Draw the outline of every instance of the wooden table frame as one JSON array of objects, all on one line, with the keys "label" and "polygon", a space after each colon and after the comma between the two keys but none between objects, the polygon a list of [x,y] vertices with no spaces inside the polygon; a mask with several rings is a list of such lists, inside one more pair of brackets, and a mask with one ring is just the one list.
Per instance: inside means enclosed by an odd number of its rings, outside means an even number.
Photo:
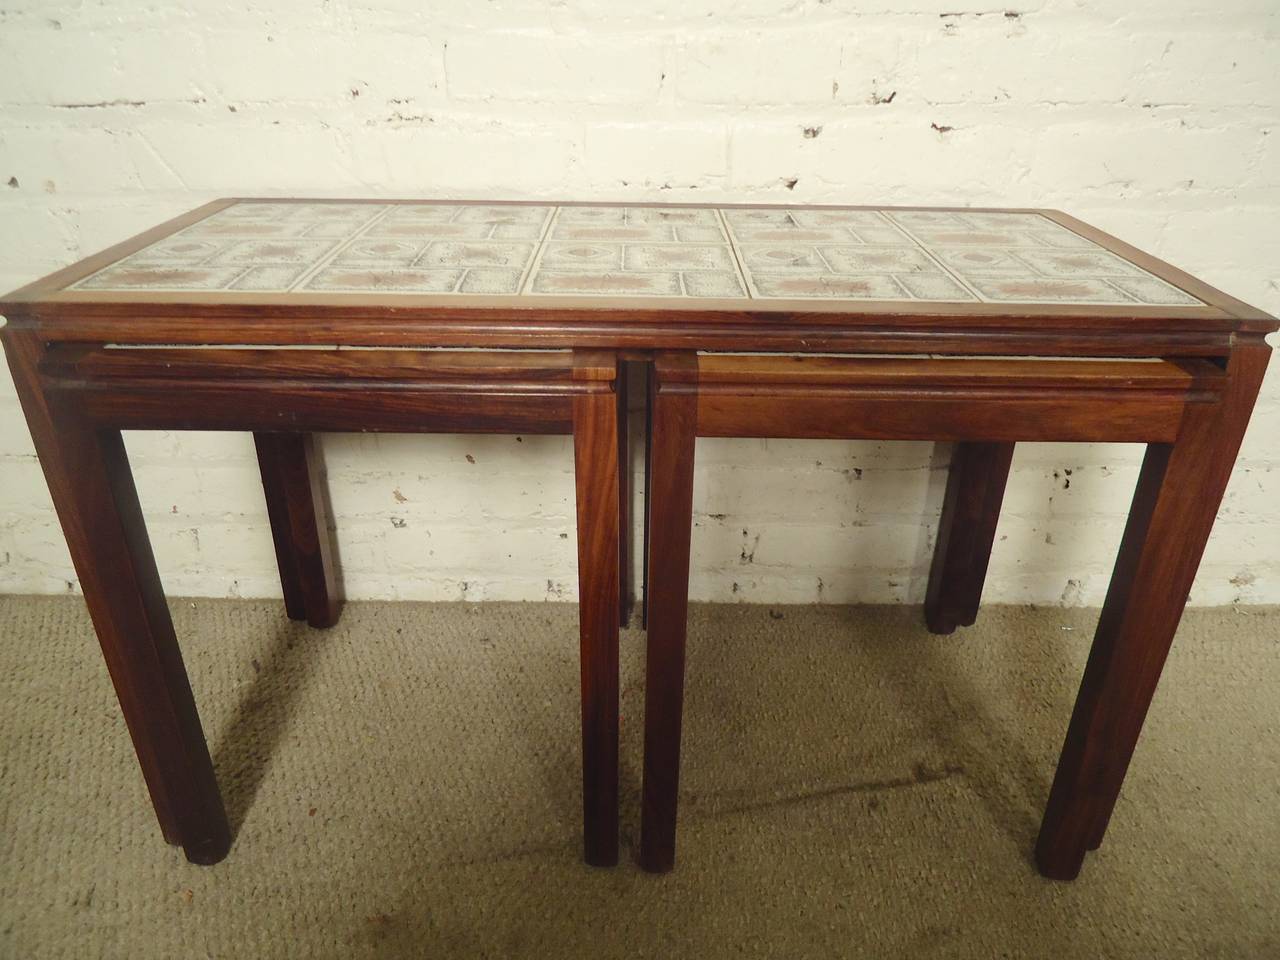
[{"label": "wooden table frame", "polygon": [[[225,819],[144,528],[119,430],[138,428],[254,430],[289,615],[324,626],[338,611],[307,433],[328,429],[455,430],[550,428],[575,433],[583,601],[585,730],[616,730],[617,572],[625,560],[618,499],[626,500],[617,459],[625,433],[618,413],[615,359],[585,359],[585,351],[605,351],[632,363],[663,356],[650,411],[654,422],[650,535],[654,555],[673,559],[651,585],[645,812],[645,865],[669,867],[674,848],[674,796],[687,568],[687,489],[694,433],[748,425],[703,414],[701,389],[731,405],[751,401],[767,421],[786,384],[778,383],[762,399],[730,378],[717,386],[689,380],[697,352],[1156,359],[1194,363],[1193,388],[1164,368],[1168,384],[1082,386],[1078,377],[1042,370],[1038,384],[989,368],[944,384],[926,364],[872,383],[863,369],[834,365],[825,386],[800,385],[795,414],[819,394],[852,416],[840,425],[819,411],[805,421],[816,436],[907,436],[957,440],[925,611],[930,628],[943,633],[974,619],[1013,443],[1031,439],[1136,439],[1149,444],[1128,527],[1047,812],[1037,855],[1047,874],[1068,877],[1101,838],[1258,390],[1269,352],[1262,338],[1279,326],[1274,318],[1073,217],[1055,210],[960,208],[962,213],[1037,214],[1200,301],[1181,305],[609,296],[526,296],[68,289],[106,266],[242,201],[232,198],[204,205],[0,299],[7,358],[166,837],[198,862],[216,862],[229,844]],[[382,351],[322,350],[324,361],[303,359],[296,348],[337,346],[421,351],[444,348],[577,351],[586,365],[555,385],[517,370],[493,393],[456,370],[441,390]],[[588,860],[607,862],[616,837],[616,753],[589,741],[586,802]],[[895,415],[907,406],[922,413],[919,428]],[[168,348],[133,352],[104,349],[108,344]],[[877,208],[822,206],[807,211],[865,211]],[[760,206],[722,204],[719,215]],[[464,414],[452,403],[450,392],[467,398]]]},{"label": "wooden table frame", "polygon": [[38,452],[164,836],[194,863],[211,864],[224,858],[232,841],[214,772],[149,543],[120,430],[253,430],[289,616],[324,627],[337,621],[339,602],[328,546],[329,533],[310,444],[310,431],[360,431],[573,434],[579,568],[585,861],[597,866],[617,863],[618,630],[621,609],[620,575],[627,494],[617,463],[625,431],[625,402],[613,353],[539,353],[217,349],[124,349],[46,344],[12,326],[3,330],[6,349]]},{"label": "wooden table frame", "polygon": [[1269,347],[1257,340],[1237,345],[1223,366],[1210,360],[1110,361],[780,358],[659,354],[651,378],[648,639],[641,864],[654,872],[674,866],[690,546],[695,436],[954,441],[955,447],[925,606],[926,623],[937,634],[974,622],[1014,443],[1021,441],[1141,442],[1148,445],[1132,508],[1037,842],[1035,859],[1044,876],[1068,881],[1078,874],[1087,851],[1100,845],[1210,532],[1270,355]]}]

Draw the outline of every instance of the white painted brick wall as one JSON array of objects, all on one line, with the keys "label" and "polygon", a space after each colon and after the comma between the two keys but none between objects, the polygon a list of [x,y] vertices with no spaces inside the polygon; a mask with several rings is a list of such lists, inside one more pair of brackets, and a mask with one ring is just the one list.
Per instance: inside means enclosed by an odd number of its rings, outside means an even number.
[{"label": "white painted brick wall", "polygon": [[[665,0],[624,6],[599,0],[440,2],[352,0],[257,5],[215,0],[168,5],[14,0],[0,11],[0,287],[12,288],[221,193],[1048,205],[1066,208],[1273,312],[1280,312],[1280,15],[1276,0],[1224,0],[1210,9],[1191,0],[1029,0],[1001,5],[979,0]],[[352,597],[532,599],[575,595],[571,446],[563,438],[326,436],[323,441],[346,589]],[[929,444],[700,441],[693,596],[751,601],[918,601],[922,596],[945,477],[945,450]],[[1140,456],[1135,448],[1039,444],[1018,449],[986,595],[991,601],[1096,604],[1103,596]],[[159,562],[171,593],[270,596],[279,592],[251,441],[247,436],[167,433],[127,437]],[[1280,602],[1280,373],[1273,367],[1192,598],[1195,603]],[[74,590],[73,572],[6,373],[0,376],[0,591]]]}]

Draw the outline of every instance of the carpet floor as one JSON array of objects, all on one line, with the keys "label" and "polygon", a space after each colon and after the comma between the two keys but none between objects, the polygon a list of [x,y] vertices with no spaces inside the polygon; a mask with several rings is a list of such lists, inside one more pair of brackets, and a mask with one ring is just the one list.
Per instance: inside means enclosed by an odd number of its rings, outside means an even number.
[{"label": "carpet floor", "polygon": [[0,955],[18,958],[351,958],[380,956],[573,957],[1280,957],[1280,609],[1189,610],[1104,844],[1072,885],[1041,880],[1029,857],[1097,611],[995,607],[952,637],[930,637],[916,608],[696,606],[691,616],[678,869],[658,878],[634,866],[641,759],[643,633],[623,632],[622,865],[609,871],[583,866],[580,853],[575,605],[351,603],[336,628],[319,632],[287,622],[278,602],[174,600],[174,616],[236,837],[230,856],[216,867],[194,867],[162,842],[81,600],[0,596]]}]

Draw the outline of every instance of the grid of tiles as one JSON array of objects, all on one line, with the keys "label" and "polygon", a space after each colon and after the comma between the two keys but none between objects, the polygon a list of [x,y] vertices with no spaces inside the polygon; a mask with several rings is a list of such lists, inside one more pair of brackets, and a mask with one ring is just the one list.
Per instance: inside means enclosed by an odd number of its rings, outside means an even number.
[{"label": "grid of tiles", "polygon": [[1197,305],[1199,300],[1040,214],[1008,212],[681,207],[473,205],[428,203],[244,202],[232,205],[79,281],[71,289],[95,290],[311,292],[860,300],[1011,303]]},{"label": "grid of tiles", "polygon": [[715,208],[585,206],[558,208],[526,292],[533,294],[668,296],[742,298],[747,294],[723,220]]},{"label": "grid of tiles", "polygon": [[241,202],[224,209],[81,280],[73,288],[99,290],[309,292],[519,294],[553,210],[551,206],[414,204]]},{"label": "grid of tiles", "polygon": [[724,214],[754,297],[992,302],[1193,305],[1202,302],[1057,223],[1035,213],[1000,212],[785,209],[725,209]]}]

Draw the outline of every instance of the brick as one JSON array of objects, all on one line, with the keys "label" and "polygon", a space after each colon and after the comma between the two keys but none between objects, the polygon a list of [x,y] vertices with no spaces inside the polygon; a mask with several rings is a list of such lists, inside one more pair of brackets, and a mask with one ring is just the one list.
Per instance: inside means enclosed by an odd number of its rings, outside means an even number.
[{"label": "brick", "polygon": [[[68,195],[109,196],[127,191],[158,191],[179,189],[183,186],[173,172],[166,167],[143,138],[134,133],[92,128],[83,129],[36,128],[0,137],[0,170],[21,183],[64,198]],[[85,157],[94,157],[94,163],[84,163]]]},{"label": "brick", "polygon": [[1269,465],[1280,463],[1280,450],[1275,441],[1280,435],[1280,375],[1276,374],[1277,365],[1273,358],[1271,370],[1258,403],[1254,410],[1241,448],[1240,459],[1242,465],[1264,464]]},{"label": "brick", "polygon": [[0,477],[4,477],[0,489],[0,517],[9,520],[19,517],[35,518],[44,521],[52,515],[53,506],[39,462],[34,457],[22,456],[0,460]]},{"label": "brick", "polygon": [[209,43],[210,68],[219,94],[228,101],[264,103],[338,101],[357,109],[374,109],[371,105],[428,99],[442,86],[441,48],[427,38],[389,30],[352,33],[337,31],[260,29],[213,36]]},{"label": "brick", "polygon": [[153,101],[198,101],[207,95],[203,47],[197,34],[183,31],[54,30],[46,27],[7,30],[0,34],[0,59],[7,65],[0,83],[0,102],[47,104],[72,115],[118,107],[130,111]]},{"label": "brick", "polygon": [[1138,116],[1102,135],[1097,124],[1083,121],[1049,125],[1037,139],[1029,179],[1031,183],[1084,190],[1135,190],[1165,191],[1191,188],[1230,188],[1247,180],[1256,163],[1260,138],[1259,128],[1246,124],[1210,129],[1190,127],[1177,121]]},{"label": "brick", "polygon": [[[1272,108],[1280,104],[1280,63],[1274,55],[1274,36],[1262,22],[1252,31],[1237,19],[1229,30],[1204,25],[1193,31],[1157,32],[1144,43],[1144,56],[1131,86],[1130,100],[1142,103],[1184,105],[1190,100],[1202,105],[1257,105]],[[1187,89],[1189,80],[1194,83],[1194,90]]]},{"label": "brick", "polygon": [[[952,31],[934,31],[919,45],[914,66],[915,81],[908,87],[908,95],[918,96],[932,104],[1011,103],[1105,103],[1126,99],[1143,60],[1139,44],[1128,32],[1079,30],[1068,34],[1053,22],[1041,24],[1029,17],[1025,29],[1013,28],[1007,19],[986,17]],[[1088,69],[1045,69],[1045,63],[1088,63]]]},{"label": "brick", "polygon": [[331,473],[333,510],[341,516],[376,521],[392,528],[429,528],[436,524],[470,519],[516,522],[535,520],[571,524],[575,513],[573,475],[556,471],[533,472],[516,458],[509,459],[510,468],[498,471],[473,467],[470,478],[446,474],[415,475],[383,470],[364,475]]},{"label": "brick", "polygon": [[[182,123],[147,124],[139,131],[189,190],[218,191],[233,195],[277,194],[281,191],[328,194],[357,191],[359,187],[346,165],[342,141],[334,131],[308,120],[295,124],[280,125],[234,120],[225,127]],[[288,170],[287,179],[282,179],[282,164]],[[234,152],[227,151],[229,143],[234,143]]]},{"label": "brick", "polygon": [[5,228],[0,234],[0,271],[19,278],[18,285],[25,284],[66,265],[74,260],[77,247],[76,220],[75,214],[43,202],[30,202],[0,199],[0,212]]},{"label": "brick", "polygon": [[713,123],[665,123],[592,125],[587,128],[585,140],[585,166],[588,177],[597,183],[619,183],[623,186],[656,189],[686,186],[705,186],[723,180],[727,171],[727,133],[724,127]]},{"label": "brick", "polygon": [[660,45],[647,40],[586,34],[568,37],[532,31],[518,34],[460,35],[449,41],[445,55],[448,95],[459,101],[556,101],[572,103],[641,103],[655,100],[663,80],[663,52]]},{"label": "brick", "polygon": [[5,365],[3,374],[0,374],[0,459],[13,457],[26,458],[35,457],[35,450],[26,424],[25,417],[17,400],[12,382]]},{"label": "brick", "polygon": [[352,142],[354,164],[379,183],[382,189],[401,195],[466,196],[553,196],[562,191],[565,173],[576,169],[580,162],[581,148],[578,129],[511,121],[496,124],[478,120],[472,124],[454,122],[400,127],[373,127]]},{"label": "brick", "polygon": [[685,42],[678,47],[676,89],[679,99],[693,103],[765,106],[772,105],[829,103],[833,97],[832,85],[840,65],[840,49],[837,40],[825,31],[794,31],[780,30],[764,35],[729,36]]},{"label": "brick", "polygon": [[171,517],[180,517],[184,523],[239,516],[257,523],[266,523],[265,505],[259,473],[255,464],[193,464],[185,461],[169,464],[140,463],[134,467],[135,481],[144,510]]},{"label": "brick", "polygon": [[[800,196],[847,202],[880,203],[954,203],[958,196],[969,202],[1011,202],[1008,193],[1009,169],[1024,166],[1031,146],[1019,132],[982,124],[962,124],[942,111],[888,114],[874,109],[824,124],[818,137],[805,138],[804,127],[815,122],[744,126],[733,130],[730,156],[731,184],[738,189],[772,188],[771,202],[782,202]],[[1000,155],[1002,163],[985,166],[964,163],[962,158],[987,149]],[[793,189],[785,189],[790,181],[797,181]],[[827,185],[849,185],[836,190]]]}]

